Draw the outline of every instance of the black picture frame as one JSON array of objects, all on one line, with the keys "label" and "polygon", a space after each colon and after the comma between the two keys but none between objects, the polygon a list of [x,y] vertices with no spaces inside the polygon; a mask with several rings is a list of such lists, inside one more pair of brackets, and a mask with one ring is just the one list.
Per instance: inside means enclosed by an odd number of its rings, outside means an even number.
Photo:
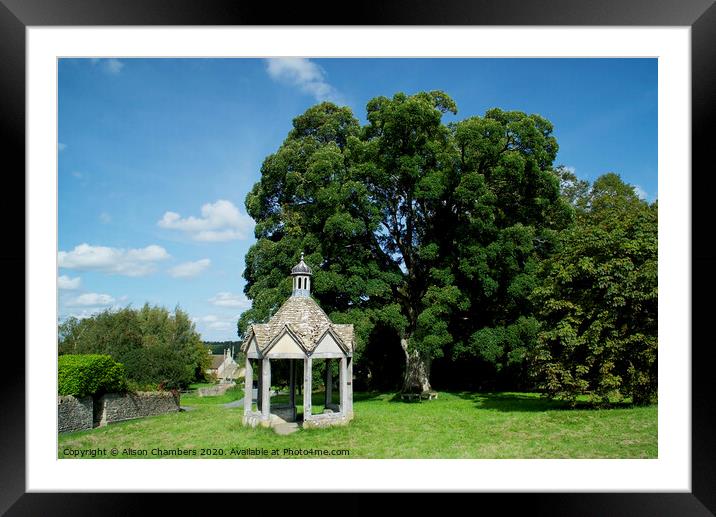
[{"label": "black picture frame", "polygon": [[[139,25],[396,25],[691,26],[692,45],[692,171],[692,214],[692,277],[699,280],[692,283],[692,491],[688,493],[570,493],[477,494],[478,501],[467,505],[497,504],[501,513],[518,511],[538,515],[710,515],[716,513],[716,415],[709,396],[716,392],[710,357],[712,343],[705,324],[711,317],[710,293],[714,292],[716,257],[706,237],[713,233],[707,196],[713,196],[714,175],[710,170],[711,126],[715,116],[713,97],[716,92],[716,7],[713,0],[485,0],[476,1],[444,0],[361,2],[343,5],[321,1],[280,4],[218,0],[210,2],[195,0],[0,0],[0,144],[6,164],[12,162],[3,175],[6,197],[1,209],[6,221],[16,221],[20,208],[24,209],[25,177],[17,172],[25,169],[25,29],[29,26]],[[139,512],[138,494],[25,493],[25,354],[17,342],[6,341],[4,359],[11,367],[4,368],[3,403],[0,422],[0,511],[10,515],[127,515]],[[208,504],[238,512],[236,496],[189,498],[181,494],[143,494],[141,505],[160,504],[165,512],[190,513],[194,504],[206,511]],[[5,286],[20,289],[25,271],[25,228],[15,223],[5,234],[18,245],[8,246],[0,254],[8,279]],[[349,493],[341,505],[355,515],[373,508],[372,498]],[[33,309],[16,302],[6,309],[6,321],[24,321],[25,311]],[[415,494],[405,502],[423,508],[425,499]],[[463,505],[465,501],[451,501],[450,506]],[[277,509],[284,504],[272,497]]]}]

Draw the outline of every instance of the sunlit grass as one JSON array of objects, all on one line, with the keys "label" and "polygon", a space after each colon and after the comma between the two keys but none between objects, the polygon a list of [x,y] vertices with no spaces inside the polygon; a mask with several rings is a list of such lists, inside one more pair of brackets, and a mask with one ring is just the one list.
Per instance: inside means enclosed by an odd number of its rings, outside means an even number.
[{"label": "sunlit grass", "polygon": [[[393,393],[356,393],[354,397],[355,418],[348,426],[320,429],[302,430],[289,436],[280,436],[265,428],[247,428],[242,426],[243,408],[226,408],[222,404],[242,397],[238,389],[223,396],[202,398],[182,395],[181,406],[193,406],[193,410],[118,423],[88,431],[59,435],[59,458],[69,457],[68,449],[117,448],[121,457],[135,457],[122,451],[129,448],[146,450],[151,454],[152,449],[195,449],[198,456],[202,449],[220,449],[224,455],[210,457],[238,458],[230,452],[249,448],[280,449],[282,459],[284,449],[349,449],[349,458],[657,458],[657,406],[631,407],[627,405],[610,409],[570,408],[565,404],[549,401],[529,393],[440,393],[437,401],[403,402]],[[322,394],[313,394],[314,413],[322,406]],[[271,400],[280,403],[281,395]]]},{"label": "sunlit grass", "polygon": [[223,395],[219,395],[200,397],[194,392],[183,394],[181,396],[180,402],[182,406],[205,405],[212,405],[223,404],[235,401],[244,398],[244,391],[242,387],[231,387]]}]

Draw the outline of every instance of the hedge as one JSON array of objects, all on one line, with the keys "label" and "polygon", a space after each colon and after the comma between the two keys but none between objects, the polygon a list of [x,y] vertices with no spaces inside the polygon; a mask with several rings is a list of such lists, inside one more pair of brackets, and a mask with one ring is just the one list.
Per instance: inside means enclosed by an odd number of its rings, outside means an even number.
[{"label": "hedge", "polygon": [[58,367],[58,391],[59,395],[85,396],[110,392],[120,392],[125,391],[127,387],[125,369],[122,364],[115,361],[108,355],[82,355],[69,354],[59,356]]}]

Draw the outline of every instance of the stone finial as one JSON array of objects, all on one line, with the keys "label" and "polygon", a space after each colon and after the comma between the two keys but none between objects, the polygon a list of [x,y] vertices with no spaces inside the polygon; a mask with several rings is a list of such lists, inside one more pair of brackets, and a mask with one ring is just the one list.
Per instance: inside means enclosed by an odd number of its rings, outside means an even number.
[{"label": "stone finial", "polygon": [[301,257],[298,264],[291,269],[291,276],[293,276],[293,289],[292,296],[299,297],[308,297],[310,294],[310,278],[312,275],[312,270],[304,261],[304,253],[301,251]]}]

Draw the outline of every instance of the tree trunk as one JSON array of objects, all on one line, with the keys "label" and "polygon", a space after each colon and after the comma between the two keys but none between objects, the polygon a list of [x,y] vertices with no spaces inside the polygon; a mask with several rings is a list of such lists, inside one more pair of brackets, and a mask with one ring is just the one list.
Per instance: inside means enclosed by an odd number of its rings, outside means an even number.
[{"label": "tree trunk", "polygon": [[417,350],[408,351],[409,336],[403,336],[400,341],[401,347],[405,353],[406,361],[405,373],[403,387],[401,391],[405,393],[420,393],[431,390],[429,379],[430,369],[430,361],[422,356]]}]

